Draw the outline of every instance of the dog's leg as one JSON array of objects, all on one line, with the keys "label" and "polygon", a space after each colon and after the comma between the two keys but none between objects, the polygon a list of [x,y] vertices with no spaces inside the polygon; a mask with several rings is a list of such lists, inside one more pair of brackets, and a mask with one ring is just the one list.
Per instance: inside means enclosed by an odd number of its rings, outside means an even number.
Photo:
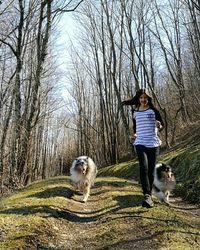
[{"label": "dog's leg", "polygon": [[165,198],[164,193],[161,191],[157,192],[156,191],[155,196],[162,202],[163,202]]},{"label": "dog's leg", "polygon": [[86,182],[84,186],[83,195],[83,202],[87,202],[88,198],[90,194],[90,187],[89,183]]},{"label": "dog's leg", "polygon": [[89,195],[89,193],[84,193],[83,196],[83,202],[87,202]]},{"label": "dog's leg", "polygon": [[73,187],[75,191],[76,190],[78,189],[78,184],[77,183],[73,183]]},{"label": "dog's leg", "polygon": [[168,191],[165,192],[165,197],[164,202],[168,204],[169,204],[169,198],[170,192]]}]

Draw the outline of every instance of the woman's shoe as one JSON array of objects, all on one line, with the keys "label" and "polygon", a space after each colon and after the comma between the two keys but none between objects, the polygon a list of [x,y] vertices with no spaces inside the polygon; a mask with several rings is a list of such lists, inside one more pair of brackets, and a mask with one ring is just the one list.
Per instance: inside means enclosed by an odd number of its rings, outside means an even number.
[{"label": "woman's shoe", "polygon": [[142,207],[150,208],[154,207],[154,204],[152,200],[150,195],[146,194],[145,196],[144,194],[144,199],[142,203]]}]

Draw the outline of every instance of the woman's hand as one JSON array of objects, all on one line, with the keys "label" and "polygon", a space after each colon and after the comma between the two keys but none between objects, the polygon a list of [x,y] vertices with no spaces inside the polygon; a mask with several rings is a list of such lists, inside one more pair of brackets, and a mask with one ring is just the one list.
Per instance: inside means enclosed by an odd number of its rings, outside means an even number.
[{"label": "woman's hand", "polygon": [[133,144],[137,136],[135,133],[134,135],[130,136],[129,135],[129,140],[130,144]]},{"label": "woman's hand", "polygon": [[158,130],[160,130],[164,127],[162,126],[160,121],[156,120],[156,128],[157,126]]}]

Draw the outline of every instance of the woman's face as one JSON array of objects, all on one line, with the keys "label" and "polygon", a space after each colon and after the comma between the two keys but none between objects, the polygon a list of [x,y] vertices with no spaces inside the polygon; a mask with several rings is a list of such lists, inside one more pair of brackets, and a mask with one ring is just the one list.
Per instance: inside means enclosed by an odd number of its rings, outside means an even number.
[{"label": "woman's face", "polygon": [[148,97],[145,93],[143,94],[139,97],[139,101],[140,105],[144,106],[148,105]]}]

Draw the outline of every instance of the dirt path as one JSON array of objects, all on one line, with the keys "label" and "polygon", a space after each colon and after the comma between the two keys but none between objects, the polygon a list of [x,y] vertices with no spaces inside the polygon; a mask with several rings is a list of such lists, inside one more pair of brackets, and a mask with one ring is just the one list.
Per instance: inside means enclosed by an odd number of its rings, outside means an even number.
[{"label": "dirt path", "polygon": [[197,221],[200,216],[200,207],[196,205],[190,204],[188,202],[184,201],[180,198],[175,197],[171,197],[170,202],[171,200],[171,207],[172,207],[178,211],[180,210],[180,211],[190,214],[195,217],[197,217]]},{"label": "dirt path", "polygon": [[87,203],[80,202],[82,198],[80,194],[74,192],[71,185],[66,177],[60,177],[35,184],[11,196],[3,202],[3,206],[0,210],[0,221],[1,225],[0,234],[0,250],[7,250],[15,249],[24,250],[38,249],[43,250],[94,250],[135,249],[150,250],[152,249],[171,250],[182,249],[180,250],[200,249],[200,223],[199,208],[190,205],[177,198],[171,200],[171,207],[160,203],[155,199],[155,207],[151,209],[142,208],[141,205],[142,198],[141,189],[137,184],[132,181],[119,178],[105,177],[97,178],[88,201]]},{"label": "dirt path", "polygon": [[118,179],[107,181],[109,180],[104,178],[98,181],[93,189],[89,201],[85,204],[80,202],[82,196],[76,193],[71,198],[71,208],[67,203],[65,208],[58,212],[58,217],[53,221],[56,238],[51,249],[121,249],[148,249],[146,250],[155,249],[200,249],[200,236],[198,233],[200,229],[200,223],[199,208],[192,206],[184,202],[177,198],[171,198],[172,203],[170,207],[160,203],[155,200],[155,208],[151,209],[142,208],[140,204],[142,199],[139,187],[131,182]]}]

